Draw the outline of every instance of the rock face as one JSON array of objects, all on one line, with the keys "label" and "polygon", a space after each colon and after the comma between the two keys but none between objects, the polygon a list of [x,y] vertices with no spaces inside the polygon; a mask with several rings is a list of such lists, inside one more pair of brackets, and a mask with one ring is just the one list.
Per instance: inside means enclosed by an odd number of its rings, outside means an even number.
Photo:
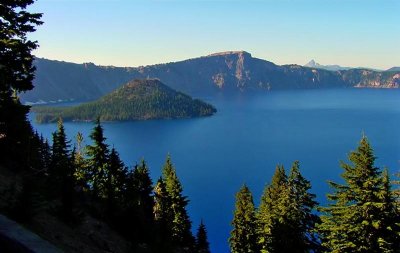
[{"label": "rock face", "polygon": [[268,61],[255,58],[245,51],[230,51],[177,62],[132,68],[122,67],[98,66],[91,63],[78,64],[42,59],[36,59],[35,64],[37,68],[36,77],[34,81],[35,89],[21,96],[23,102],[56,101],[60,100],[71,101],[94,100],[133,79],[157,78],[172,88],[186,93],[192,96],[200,96],[214,94],[220,92],[232,92],[261,91],[281,89],[298,89],[344,87],[365,87],[388,88],[399,88],[398,72],[383,72],[360,69],[356,69],[332,71],[311,67],[305,67],[297,65],[284,65],[280,66]]}]

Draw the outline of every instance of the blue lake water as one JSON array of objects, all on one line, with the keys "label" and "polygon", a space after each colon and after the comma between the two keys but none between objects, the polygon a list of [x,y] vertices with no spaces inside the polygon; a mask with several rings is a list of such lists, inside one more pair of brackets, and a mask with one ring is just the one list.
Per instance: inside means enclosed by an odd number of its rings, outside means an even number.
[{"label": "blue lake water", "polygon": [[[216,106],[218,112],[212,117],[178,120],[160,120],[114,123],[104,123],[105,133],[108,143],[116,148],[127,165],[132,166],[143,157],[149,164],[154,182],[159,177],[166,155],[170,153],[184,188],[184,193],[191,199],[188,208],[195,230],[202,218],[207,226],[212,253],[229,253],[228,239],[231,228],[230,223],[233,216],[234,196],[243,183],[247,184],[253,192],[256,204],[258,203],[265,184],[269,182],[277,164],[283,164],[287,170],[294,160],[300,160],[302,174],[312,182],[313,192],[317,194],[319,202],[326,203],[325,195],[329,190],[326,181],[331,180],[339,181],[342,171],[339,165],[339,160],[346,160],[346,155],[357,146],[363,132],[368,136],[378,158],[375,164],[381,167],[388,166],[392,174],[400,169],[400,89],[341,89],[333,90],[278,91],[255,95],[244,94],[232,97],[222,95],[204,99]],[[88,137],[93,125],[89,123],[64,123],[69,138],[73,139],[78,131],[83,133],[88,144]],[[39,125],[33,122],[34,127],[48,139],[56,128],[55,124]]]}]

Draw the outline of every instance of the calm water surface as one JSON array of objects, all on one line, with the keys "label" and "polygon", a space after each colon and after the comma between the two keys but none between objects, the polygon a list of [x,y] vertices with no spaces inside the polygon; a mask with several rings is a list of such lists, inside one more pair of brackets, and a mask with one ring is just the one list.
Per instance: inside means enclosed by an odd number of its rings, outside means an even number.
[{"label": "calm water surface", "polygon": [[[243,95],[234,97],[218,96],[204,99],[216,106],[218,110],[216,115],[205,118],[178,120],[157,120],[136,122],[104,123],[105,133],[108,143],[116,148],[127,165],[132,166],[144,156],[150,167],[154,182],[159,177],[166,155],[170,153],[184,187],[184,193],[191,199],[188,207],[195,230],[202,218],[206,224],[213,253],[229,253],[228,240],[234,205],[234,196],[243,183],[247,184],[253,193],[257,205],[264,186],[270,179],[277,164],[283,164],[288,170],[293,160],[299,160],[303,174],[312,182],[313,192],[317,194],[319,202],[326,203],[325,195],[329,190],[325,180],[339,180],[340,169],[339,161],[345,159],[350,150],[355,149],[364,131],[374,147],[378,166],[388,166],[393,173],[400,170],[400,90],[345,89],[337,90],[276,91],[260,95]],[[69,139],[81,131],[89,144],[88,136],[93,125],[89,123],[64,123]],[[35,128],[49,139],[56,128],[55,124],[39,125],[33,122]]]}]

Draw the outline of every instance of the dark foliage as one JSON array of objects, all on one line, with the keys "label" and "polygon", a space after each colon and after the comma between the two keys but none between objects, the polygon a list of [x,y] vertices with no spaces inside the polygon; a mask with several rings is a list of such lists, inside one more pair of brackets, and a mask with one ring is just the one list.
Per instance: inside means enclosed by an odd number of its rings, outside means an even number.
[{"label": "dark foliage", "polygon": [[196,249],[197,253],[210,253],[209,244],[207,234],[207,230],[202,220],[201,222],[198,229],[196,239]]},{"label": "dark foliage", "polygon": [[[0,9],[0,150],[2,150],[0,157],[0,163],[19,170],[27,169],[30,165],[29,160],[31,149],[31,142],[33,134],[31,126],[26,117],[29,107],[23,105],[19,102],[18,93],[27,91],[33,88],[32,81],[34,77],[33,55],[30,53],[38,46],[36,42],[32,41],[27,38],[28,34],[35,31],[35,26],[43,23],[40,20],[42,14],[30,13],[25,9],[35,1],[31,0],[7,0],[1,2]],[[21,159],[20,157],[29,158],[27,159]]]},{"label": "dark foliage", "polygon": [[187,118],[211,115],[216,112],[214,107],[197,99],[193,99],[189,96],[171,89],[157,80],[135,80],[96,101],[79,105],[74,107],[35,107],[34,110],[37,114],[35,119],[39,122],[54,122],[60,117],[67,121],[92,121],[98,118],[104,121],[117,121],[136,120],[159,119]]}]

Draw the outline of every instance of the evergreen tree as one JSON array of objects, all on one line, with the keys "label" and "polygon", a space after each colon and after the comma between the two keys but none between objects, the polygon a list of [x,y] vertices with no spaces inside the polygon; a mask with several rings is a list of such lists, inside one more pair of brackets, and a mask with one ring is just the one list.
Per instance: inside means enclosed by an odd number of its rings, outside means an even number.
[{"label": "evergreen tree", "polygon": [[149,174],[149,170],[145,161],[143,159],[138,166],[136,165],[133,170],[125,173],[125,184],[122,192],[122,197],[121,202],[122,210],[121,220],[120,218],[118,228],[134,245],[143,244],[150,245],[154,244],[154,236],[155,228],[154,230],[153,207],[154,203],[152,182]]},{"label": "evergreen tree", "polygon": [[70,145],[65,133],[65,129],[62,121],[60,117],[57,126],[57,130],[53,134],[53,141],[51,161],[49,172],[49,176],[53,183],[57,187],[61,187],[60,183],[65,175],[69,174],[71,168],[70,159]]},{"label": "evergreen tree", "polygon": [[30,124],[26,116],[30,108],[21,104],[18,98],[18,93],[27,91],[33,88],[32,82],[34,75],[33,56],[31,52],[38,47],[37,42],[28,39],[28,34],[35,31],[35,26],[42,24],[40,20],[42,14],[31,13],[26,10],[28,6],[34,2],[33,0],[12,0],[8,1],[2,1],[0,8],[0,104],[0,150],[2,150],[0,157],[0,163],[13,168],[28,168],[29,164],[27,160],[29,156],[30,146],[30,142],[33,132]]},{"label": "evergreen tree", "polygon": [[351,152],[348,157],[351,164],[342,162],[344,184],[329,182],[335,193],[327,195],[331,203],[328,207],[321,208],[324,214],[321,218],[322,222],[319,226],[319,230],[322,235],[322,245],[327,248],[327,252],[398,252],[400,247],[399,229],[398,222],[399,214],[396,210],[387,173],[382,174],[380,169],[374,166],[375,157],[372,149],[366,137],[363,136],[356,150]]},{"label": "evergreen tree", "polygon": [[170,198],[171,204],[171,209],[173,214],[172,227],[172,238],[174,242],[177,246],[182,247],[186,249],[191,249],[194,245],[194,238],[191,232],[191,222],[186,210],[186,207],[188,203],[187,197],[182,195],[183,189],[181,184],[177,176],[175,168],[172,164],[170,156],[168,154],[165,164],[163,168],[163,179],[166,185],[166,189]]},{"label": "evergreen tree", "polygon": [[262,252],[307,252],[318,249],[318,240],[314,231],[315,224],[318,220],[318,216],[312,213],[317,204],[314,200],[315,195],[308,192],[311,187],[310,182],[305,179],[301,174],[299,168],[299,162],[294,162],[288,179],[283,166],[277,166],[276,170],[273,176],[271,184],[266,187],[263,194],[257,214],[259,241]]},{"label": "evergreen tree", "polygon": [[40,135],[40,148],[39,150],[42,163],[40,168],[44,171],[50,170],[49,169],[51,161],[51,156],[52,156],[51,152],[51,148],[46,138],[45,140],[42,135],[41,137]]},{"label": "evergreen tree", "polygon": [[314,212],[318,204],[315,200],[316,195],[309,193],[311,186],[310,182],[301,175],[299,167],[299,162],[295,161],[292,166],[288,179],[288,184],[290,192],[290,204],[289,206],[290,210],[288,219],[290,226],[290,234],[286,235],[288,239],[287,242],[291,243],[290,247],[292,248],[291,252],[309,252],[311,251],[316,252],[319,248],[319,239],[315,231],[315,226],[319,221],[319,217]]},{"label": "evergreen tree", "polygon": [[172,235],[173,217],[173,213],[171,207],[171,202],[172,202],[167,190],[166,185],[163,179],[159,178],[154,188],[154,206],[153,211],[156,228],[156,245],[157,247],[156,252],[170,252],[173,250],[171,245]]},{"label": "evergreen tree", "polygon": [[49,146],[47,142],[35,131],[30,138],[29,143],[29,148],[28,157],[24,157],[26,160],[30,170],[32,173],[38,175],[43,176],[49,167],[49,165],[51,158],[51,151]]},{"label": "evergreen tree", "polygon": [[137,192],[136,197],[137,197],[136,202],[137,209],[141,214],[143,218],[142,220],[149,225],[152,224],[153,218],[153,208],[154,204],[153,191],[153,184],[149,174],[150,172],[146,163],[143,158],[140,163],[133,172],[133,184]]},{"label": "evergreen tree", "polygon": [[76,136],[76,144],[72,153],[73,157],[73,163],[75,168],[75,172],[74,176],[75,180],[80,192],[87,191],[89,187],[88,183],[87,185],[88,180],[86,170],[86,163],[84,155],[83,137],[82,133],[78,132]]},{"label": "evergreen tree", "polygon": [[106,213],[110,220],[114,218],[115,211],[118,207],[122,198],[122,194],[124,190],[126,178],[127,170],[124,165],[120,158],[118,153],[113,146],[109,158],[109,163],[104,185],[105,198],[106,198],[107,202]]},{"label": "evergreen tree", "polygon": [[58,124],[57,131],[53,133],[53,139],[52,154],[49,172],[49,180],[50,186],[49,191],[57,198],[59,195],[61,199],[61,206],[59,207],[59,211],[63,218],[67,219],[71,219],[73,214],[73,209],[74,203],[76,196],[74,186],[75,188],[75,177],[74,179],[75,169],[71,157],[69,148],[70,146],[66,136],[65,131],[62,120],[59,118]]},{"label": "evergreen tree", "polygon": [[99,120],[97,120],[92,132],[90,136],[94,144],[86,146],[86,152],[87,160],[85,172],[86,176],[85,176],[88,180],[88,185],[90,185],[94,197],[106,198],[106,192],[105,185],[109,168],[109,156],[110,154],[108,146],[105,142],[104,131],[101,125]]},{"label": "evergreen tree", "polygon": [[289,218],[291,210],[290,206],[291,202],[290,190],[288,186],[288,181],[285,170],[283,166],[277,166],[274,175],[273,175],[271,184],[266,187],[263,193],[257,215],[259,242],[261,248],[261,252],[290,252],[291,249],[287,239],[292,240],[291,236],[285,236],[291,233],[290,222]]},{"label": "evergreen tree", "polygon": [[393,183],[394,187],[395,185],[395,189],[393,190],[395,201],[397,208],[399,211],[400,213],[400,179],[399,181],[400,177],[400,172],[399,172],[395,174],[397,180],[394,180]]},{"label": "evergreen tree", "polygon": [[231,231],[231,235],[229,239],[230,247],[232,253],[252,253],[259,252],[259,247],[257,243],[256,218],[255,213],[255,209],[252,195],[248,187],[245,184],[236,195],[236,201],[233,221],[232,222],[233,230]]},{"label": "evergreen tree", "polygon": [[134,230],[134,235],[136,239],[140,242],[145,242],[149,243],[152,239],[152,234],[154,231],[154,227],[153,208],[154,204],[153,191],[153,184],[149,174],[150,173],[147,164],[143,158],[138,166],[137,164],[132,172],[132,179],[131,183],[134,188],[134,194],[130,201],[133,201],[133,206],[134,208],[132,213],[136,227]]},{"label": "evergreen tree", "polygon": [[196,249],[197,253],[210,253],[209,244],[207,236],[207,230],[202,220],[201,222],[198,229],[196,239]]},{"label": "evergreen tree", "polygon": [[383,200],[381,204],[378,204],[381,213],[379,222],[377,221],[378,226],[377,227],[381,232],[378,239],[379,247],[381,250],[381,252],[400,252],[400,211],[398,208],[396,200],[396,193],[391,190],[391,183],[388,171],[389,170],[385,169],[382,174],[382,182],[383,186],[379,194],[379,198]]}]

